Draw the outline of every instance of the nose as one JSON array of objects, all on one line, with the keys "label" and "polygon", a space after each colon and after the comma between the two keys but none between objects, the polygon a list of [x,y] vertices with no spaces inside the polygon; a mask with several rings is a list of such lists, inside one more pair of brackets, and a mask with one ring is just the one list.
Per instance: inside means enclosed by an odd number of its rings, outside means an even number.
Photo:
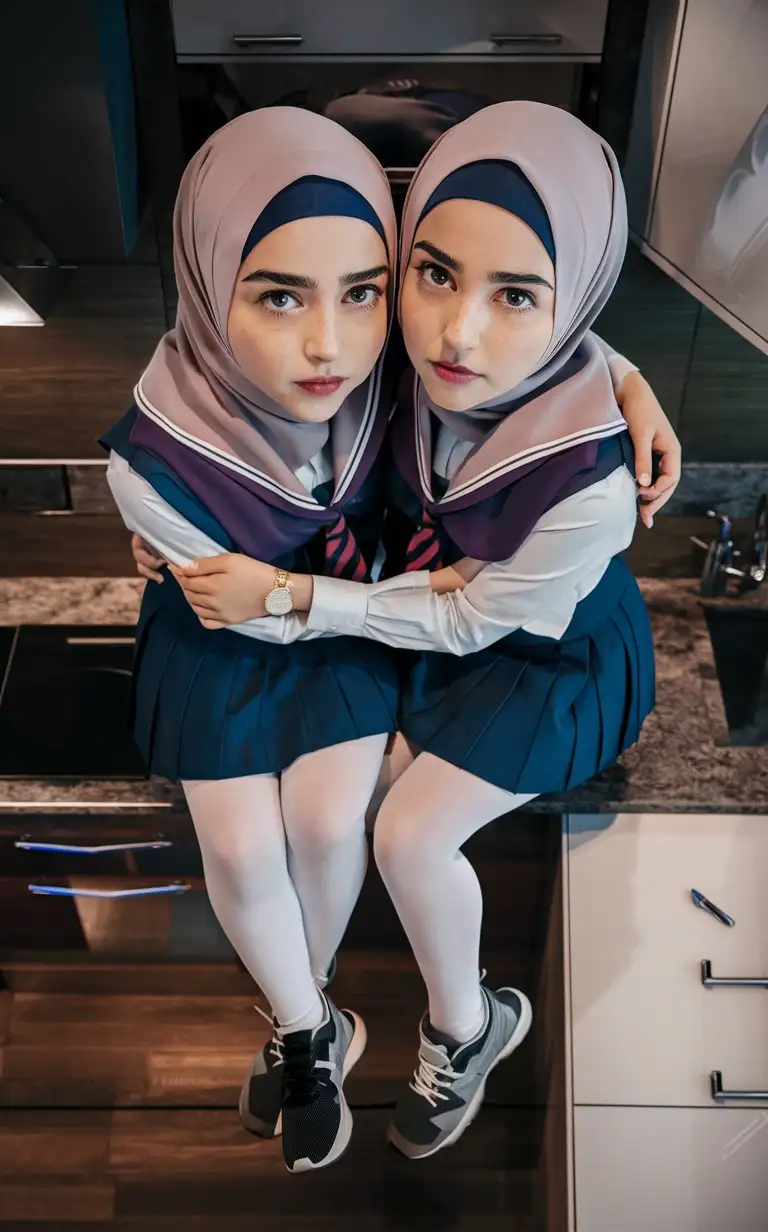
[{"label": "nose", "polygon": [[305,356],[311,362],[318,364],[332,364],[340,355],[340,342],[337,317],[334,305],[319,305],[311,317],[305,343]]},{"label": "nose", "polygon": [[477,346],[481,329],[480,314],[478,308],[469,297],[456,297],[456,301],[452,305],[452,314],[444,326],[443,339],[445,348],[452,353],[451,362],[457,363]]}]

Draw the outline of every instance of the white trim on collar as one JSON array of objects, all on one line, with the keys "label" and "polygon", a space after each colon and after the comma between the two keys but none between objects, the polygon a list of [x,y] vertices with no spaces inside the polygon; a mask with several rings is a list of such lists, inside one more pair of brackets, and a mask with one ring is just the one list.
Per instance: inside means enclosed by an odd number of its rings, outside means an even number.
[{"label": "white trim on collar", "polygon": [[[435,504],[444,506],[527,464],[558,454],[576,445],[609,438],[627,429],[626,420],[620,416],[609,423],[583,429],[544,444],[530,447],[488,468],[473,478],[450,488]],[[413,417],[416,440],[416,448],[419,477],[423,492],[429,501],[433,501],[431,481],[431,460],[426,457],[424,435],[421,430],[422,424],[422,410],[418,398],[418,377],[414,375],[413,403],[415,412]],[[431,430],[428,407],[423,410],[425,417],[425,426]]]},{"label": "white trim on collar", "polygon": [[[311,510],[329,507],[321,505],[311,494],[297,493],[287,488],[278,481],[220,449],[182,430],[163,415],[144,394],[140,379],[134,389],[134,398],[141,411],[172,437],[201,456],[218,463],[227,469],[249,479],[300,508]],[[338,503],[350,486],[371,436],[382,378],[384,360],[382,356],[368,379],[369,385],[367,402],[361,423],[354,444],[331,501],[330,508]]]},{"label": "white trim on collar", "polygon": [[460,484],[445,494],[440,503],[444,504],[470,493],[492,481],[527,464],[562,452],[576,445],[609,438],[627,429],[626,421],[622,419],[592,428],[584,429],[540,446],[530,448],[521,452],[510,459],[486,470],[473,479]]}]

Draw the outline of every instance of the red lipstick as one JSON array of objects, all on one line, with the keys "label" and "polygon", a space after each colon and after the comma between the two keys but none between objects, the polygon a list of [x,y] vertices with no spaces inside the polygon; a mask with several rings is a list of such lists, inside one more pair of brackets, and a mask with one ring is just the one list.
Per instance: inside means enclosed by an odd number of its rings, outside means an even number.
[{"label": "red lipstick", "polygon": [[329,396],[337,392],[340,387],[344,382],[346,378],[329,376],[313,378],[305,381],[294,382],[307,393],[313,396],[322,397]]},{"label": "red lipstick", "polygon": [[463,384],[468,383],[475,379],[478,379],[480,374],[462,365],[454,365],[443,362],[430,361],[436,373],[441,379],[451,383]]}]

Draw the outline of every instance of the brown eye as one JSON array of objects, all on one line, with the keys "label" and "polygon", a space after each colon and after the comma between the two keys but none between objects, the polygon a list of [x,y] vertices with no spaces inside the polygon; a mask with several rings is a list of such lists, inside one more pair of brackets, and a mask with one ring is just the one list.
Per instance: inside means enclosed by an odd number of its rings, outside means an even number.
[{"label": "brown eye", "polygon": [[524,311],[536,306],[535,300],[529,292],[516,288],[505,288],[502,294],[502,302],[508,307],[518,311]]},{"label": "brown eye", "polygon": [[448,270],[441,265],[426,261],[424,261],[416,267],[421,281],[427,285],[441,288],[452,285],[452,279]]}]

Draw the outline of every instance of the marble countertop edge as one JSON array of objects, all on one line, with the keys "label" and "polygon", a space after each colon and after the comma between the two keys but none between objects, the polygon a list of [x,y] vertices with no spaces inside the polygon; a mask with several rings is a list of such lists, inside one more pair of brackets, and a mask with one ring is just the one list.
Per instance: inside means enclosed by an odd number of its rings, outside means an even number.
[{"label": "marble countertop edge", "polygon": [[[768,814],[768,746],[743,747],[731,746],[703,603],[695,579],[639,579],[651,615],[656,653],[657,701],[637,744],[601,777],[567,793],[555,793],[530,802],[525,811],[553,813],[719,813]],[[49,578],[0,579],[0,625],[132,625],[137,617],[144,582],[136,577],[111,579]],[[0,778],[0,814],[28,815],[75,812],[94,815],[149,813],[157,818],[188,815],[181,786],[160,779],[96,780]],[[768,607],[767,586],[738,605]]]}]

